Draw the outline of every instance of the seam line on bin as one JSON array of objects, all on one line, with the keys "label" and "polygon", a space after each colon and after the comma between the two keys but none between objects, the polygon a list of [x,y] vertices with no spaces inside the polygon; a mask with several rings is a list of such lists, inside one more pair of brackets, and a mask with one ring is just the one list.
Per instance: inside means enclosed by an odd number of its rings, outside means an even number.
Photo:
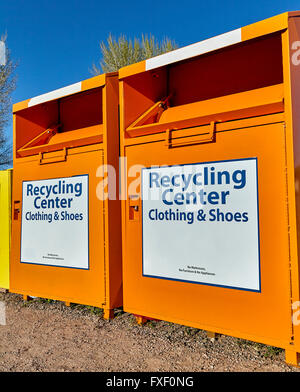
[{"label": "seam line on bin", "polygon": [[[292,321],[293,314],[292,308],[293,300],[292,276],[291,254],[291,248],[290,227],[290,218],[289,199],[288,178],[287,152],[286,128],[286,124],[284,122],[283,126],[284,130],[284,136],[285,170],[285,175],[286,197],[286,207],[287,225],[287,229],[288,251],[288,260],[289,266],[288,264],[289,274],[289,280],[290,300],[290,305],[291,319]],[[294,337],[294,327],[293,322],[291,322],[291,341],[293,341]]]}]

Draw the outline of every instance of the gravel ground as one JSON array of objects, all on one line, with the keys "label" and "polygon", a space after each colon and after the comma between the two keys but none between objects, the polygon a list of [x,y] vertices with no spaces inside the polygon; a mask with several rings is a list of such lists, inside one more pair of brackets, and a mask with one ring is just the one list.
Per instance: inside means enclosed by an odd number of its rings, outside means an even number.
[{"label": "gravel ground", "polygon": [[0,326],[0,371],[33,371],[37,372],[58,371],[62,372],[77,371],[208,371],[269,371],[294,372],[299,370],[285,364],[283,350],[222,335],[213,341],[207,337],[205,331],[199,330],[161,321],[157,322],[152,321],[142,326],[137,325],[133,316],[120,310],[113,321],[103,320],[101,310],[97,308],[75,305],[68,308],[62,302],[36,299],[25,303],[20,295],[0,293],[0,301],[6,302],[7,326]]}]

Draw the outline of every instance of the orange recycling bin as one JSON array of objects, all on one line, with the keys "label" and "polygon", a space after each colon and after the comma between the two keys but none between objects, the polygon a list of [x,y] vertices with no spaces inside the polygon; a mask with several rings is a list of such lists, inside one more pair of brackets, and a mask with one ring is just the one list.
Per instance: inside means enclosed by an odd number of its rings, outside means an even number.
[{"label": "orange recycling bin", "polygon": [[287,362],[298,366],[300,361],[299,242],[297,235],[300,206],[300,119],[298,109],[300,102],[300,11],[283,14],[124,68],[119,71],[120,87],[120,119],[121,153],[124,157],[122,169],[123,279],[124,310],[137,315],[140,321],[146,318],[154,318],[285,348]]},{"label": "orange recycling bin", "polygon": [[108,192],[118,194],[118,189],[107,190],[107,169],[111,167],[118,171],[119,143],[118,116],[118,81],[117,74],[104,74],[14,105],[14,161],[12,239],[10,281],[10,291],[28,296],[34,296],[99,307],[104,309],[105,318],[113,316],[113,309],[122,305],[121,243],[121,207],[117,197],[108,197]]}]

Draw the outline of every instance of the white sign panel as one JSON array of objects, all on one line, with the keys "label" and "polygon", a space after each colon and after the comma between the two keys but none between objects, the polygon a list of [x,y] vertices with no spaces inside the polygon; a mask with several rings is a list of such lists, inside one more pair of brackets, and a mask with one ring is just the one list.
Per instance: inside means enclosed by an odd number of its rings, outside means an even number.
[{"label": "white sign panel", "polygon": [[175,280],[247,290],[260,292],[260,266],[257,174],[257,158],[250,158],[237,160],[148,168],[142,170],[143,226],[143,276]]},{"label": "white sign panel", "polygon": [[89,269],[89,240],[88,175],[79,176],[33,181],[23,181],[22,212],[21,243],[21,262],[54,266],[84,269]]}]

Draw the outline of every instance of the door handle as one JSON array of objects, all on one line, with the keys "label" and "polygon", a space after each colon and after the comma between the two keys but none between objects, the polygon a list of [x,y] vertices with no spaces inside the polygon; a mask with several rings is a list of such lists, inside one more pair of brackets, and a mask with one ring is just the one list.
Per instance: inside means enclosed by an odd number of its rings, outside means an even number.
[{"label": "door handle", "polygon": [[140,215],[140,205],[139,196],[137,195],[130,195],[128,200],[129,208],[129,220],[134,221],[139,221]]},{"label": "door handle", "polygon": [[62,155],[51,157],[53,158],[45,158],[43,153],[41,151],[39,154],[39,163],[40,165],[47,164],[51,163],[62,162],[66,161],[67,157],[67,150],[65,146],[62,151]]},{"label": "door handle", "polygon": [[[214,141],[215,135],[215,121],[212,121],[208,127],[209,128],[203,126],[192,128],[173,130],[169,128],[166,132],[166,144],[168,148],[173,148],[199,144],[208,143]],[[175,139],[172,136],[174,131],[180,132]],[[183,141],[179,141],[175,142],[174,140],[178,140],[179,139],[183,139]]]}]

